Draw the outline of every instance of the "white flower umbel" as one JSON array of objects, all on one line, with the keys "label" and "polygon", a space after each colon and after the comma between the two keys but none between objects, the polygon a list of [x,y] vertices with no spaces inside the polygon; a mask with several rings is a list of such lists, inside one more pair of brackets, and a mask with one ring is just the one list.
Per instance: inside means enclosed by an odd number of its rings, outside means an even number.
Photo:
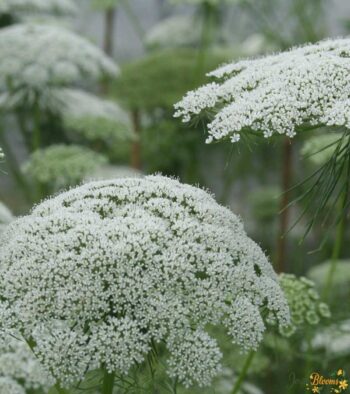
[{"label": "white flower umbel", "polygon": [[61,103],[60,110],[66,128],[74,131],[89,140],[102,140],[112,144],[120,142],[120,140],[129,140],[135,138],[132,128],[130,119],[127,113],[114,102],[100,98],[96,96],[78,89],[72,89],[65,88],[61,89],[57,89],[51,93],[56,98],[56,102]]},{"label": "white flower umbel", "polygon": [[76,6],[72,0],[0,0],[0,14],[6,14],[13,15],[17,18],[21,19],[31,14],[41,15],[60,15],[65,16],[72,15],[76,14],[77,10]]},{"label": "white flower umbel", "polygon": [[164,342],[169,351],[169,374],[177,377],[186,384],[208,384],[219,368],[220,351],[206,330],[208,324],[224,324],[234,343],[238,343],[243,350],[256,349],[265,328],[260,308],[270,312],[281,325],[289,324],[289,309],[275,273],[260,247],[247,236],[241,222],[231,211],[221,206],[205,191],[162,176],[149,176],[144,178],[130,178],[89,183],[59,195],[40,204],[30,214],[11,223],[3,235],[0,250],[0,321],[4,329],[18,328],[26,338],[34,339],[34,349],[43,364],[58,380],[67,385],[83,377],[87,369],[104,366],[110,372],[126,373],[129,368],[145,359],[153,344]]},{"label": "white flower umbel", "polygon": [[199,43],[201,38],[201,29],[200,24],[196,22],[193,16],[185,15],[175,15],[162,20],[153,27],[146,35],[146,44],[152,48],[175,48],[180,47],[193,46]]},{"label": "white flower umbel", "polygon": [[344,126],[349,128],[350,78],[350,39],[325,40],[316,44],[297,48],[278,54],[251,60],[245,60],[223,66],[208,75],[217,80],[188,93],[176,106],[176,116],[182,117],[185,122],[205,111],[213,112],[214,116],[208,125],[208,134],[207,143],[228,138],[233,142],[237,142],[242,134],[252,130],[269,138],[276,133],[293,137],[300,128],[323,126]]},{"label": "white flower umbel", "polygon": [[24,388],[14,380],[10,378],[6,377],[1,377],[0,375],[0,394],[26,394],[26,392]]},{"label": "white flower umbel", "polygon": [[117,66],[98,48],[85,39],[68,30],[57,26],[20,24],[9,27],[0,30],[0,74],[0,89],[7,91],[15,91],[21,88],[31,88],[37,90],[46,89],[53,86],[71,84],[87,80],[96,80],[105,75],[115,75],[118,71]]},{"label": "white flower umbel", "polygon": [[[23,341],[10,336],[0,336],[0,379],[9,379],[17,383],[25,390],[42,390],[47,391],[54,381],[46,374],[26,342]],[[0,394],[8,394],[8,392],[2,391],[0,387]]]}]

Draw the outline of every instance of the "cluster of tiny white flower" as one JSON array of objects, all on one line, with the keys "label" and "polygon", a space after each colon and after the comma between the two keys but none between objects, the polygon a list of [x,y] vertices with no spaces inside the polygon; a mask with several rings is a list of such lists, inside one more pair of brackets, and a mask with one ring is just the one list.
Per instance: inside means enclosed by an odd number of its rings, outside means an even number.
[{"label": "cluster of tiny white flower", "polygon": [[154,343],[164,342],[169,350],[169,375],[178,377],[187,385],[194,383],[208,384],[219,368],[220,351],[205,330],[208,324],[224,324],[235,342],[246,350],[257,347],[264,329],[260,307],[268,310],[282,326],[289,324],[289,308],[274,271],[260,247],[247,236],[241,222],[231,211],[221,206],[205,191],[162,176],[143,177],[89,183],[59,195],[40,204],[30,214],[11,223],[1,237],[0,256],[0,321],[3,329],[19,328],[23,335],[35,343],[34,349],[44,366],[65,386],[83,377],[87,369],[104,366],[111,371],[126,372],[132,366],[143,359]]},{"label": "cluster of tiny white flower", "polygon": [[25,390],[22,386],[12,379],[7,377],[1,377],[0,375],[0,394],[26,394]]},{"label": "cluster of tiny white flower", "polygon": [[279,277],[280,284],[286,296],[291,312],[291,326],[280,327],[280,331],[282,335],[289,336],[295,332],[297,328],[306,324],[315,325],[319,323],[322,318],[329,318],[331,315],[328,305],[320,301],[320,296],[315,288],[315,284],[310,280],[304,277],[297,278],[294,274],[281,274]]},{"label": "cluster of tiny white flower", "polygon": [[53,14],[62,15],[71,15],[76,14],[77,10],[76,6],[72,0],[0,0],[0,14],[8,14],[13,15],[20,18],[29,14],[42,14],[49,15]]},{"label": "cluster of tiny white flower", "polygon": [[23,167],[23,172],[38,183],[50,186],[50,191],[56,191],[71,186],[75,186],[83,180],[83,178],[98,167],[104,165],[107,161],[106,157],[87,148],[79,145],[69,145],[57,144],[35,151],[30,157]]},{"label": "cluster of tiny white flower", "polygon": [[130,139],[134,138],[130,119],[127,113],[114,102],[100,98],[84,91],[76,89],[58,88],[53,90],[52,94],[56,102],[60,103],[59,108],[65,125],[67,129],[71,129],[90,140],[94,140],[101,139],[107,142],[114,143],[121,140]]},{"label": "cluster of tiny white flower", "polygon": [[200,24],[196,23],[193,16],[185,15],[175,15],[162,20],[153,27],[146,35],[146,44],[152,48],[174,48],[190,46],[194,46],[200,42],[201,34]]},{"label": "cluster of tiny white flower", "polygon": [[[0,379],[6,379],[3,381],[14,382],[14,385],[19,384],[23,392],[26,392],[23,390],[42,390],[47,391],[53,382],[53,379],[45,373],[39,362],[34,355],[26,342],[23,341],[10,336],[0,336]],[[0,385],[0,393],[8,394],[8,391],[2,391],[1,384]]]},{"label": "cluster of tiny white flower", "polygon": [[116,65],[97,47],[70,31],[57,26],[26,24],[18,24],[0,30],[0,55],[2,59],[0,66],[0,88],[5,91],[9,90],[13,91],[23,87],[40,89],[50,86],[76,83],[87,78],[98,79],[104,74],[115,75],[118,71]]},{"label": "cluster of tiny white flower", "polygon": [[349,102],[350,80],[349,74],[350,64],[350,39],[336,39],[296,48],[289,51],[252,60],[245,60],[223,66],[208,75],[218,80],[189,93],[175,106],[176,110],[175,116],[182,117],[184,121],[189,121],[192,116],[198,116],[203,110],[213,110],[216,114],[208,126],[209,135],[206,142],[228,138],[237,143],[241,134],[250,130],[263,133],[266,138],[271,137],[274,133],[285,134],[292,138],[300,127],[309,126],[344,126],[349,128]]}]

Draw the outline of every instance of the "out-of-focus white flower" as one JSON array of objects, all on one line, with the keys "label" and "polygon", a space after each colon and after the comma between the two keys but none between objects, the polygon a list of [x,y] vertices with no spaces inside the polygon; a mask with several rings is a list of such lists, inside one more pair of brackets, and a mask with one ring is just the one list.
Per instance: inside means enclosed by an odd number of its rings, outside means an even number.
[{"label": "out-of-focus white flower", "polygon": [[10,378],[6,377],[1,377],[0,375],[0,394],[26,394],[26,392],[24,388],[14,380]]},{"label": "out-of-focus white flower", "polygon": [[345,320],[321,330],[316,334],[312,340],[312,347],[315,349],[325,349],[329,357],[344,357],[350,355],[350,320]]},{"label": "out-of-focus white flower", "polygon": [[123,178],[142,177],[143,175],[141,172],[133,168],[127,166],[105,165],[97,168],[93,172],[89,173],[85,179],[85,182],[97,181],[100,180],[109,180]]},{"label": "out-of-focus white flower", "polygon": [[267,51],[271,49],[271,47],[268,43],[264,35],[256,33],[255,33],[246,38],[240,45],[240,49],[241,53],[245,56],[253,56],[260,55],[267,52]]},{"label": "out-of-focus white flower", "polygon": [[67,16],[76,14],[77,10],[76,6],[72,0],[0,0],[0,14],[9,14],[14,16],[18,19],[22,19],[27,17],[30,15],[54,15]]},{"label": "out-of-focus white flower", "polygon": [[149,176],[144,178],[130,178],[89,183],[59,195],[40,204],[30,214],[11,223],[1,237],[0,258],[0,323],[3,329],[19,329],[26,338],[33,338],[35,345],[34,350],[43,365],[67,386],[83,377],[87,369],[104,366],[107,370],[125,373],[137,362],[144,360],[153,343],[164,342],[169,350],[168,372],[187,385],[208,383],[219,369],[220,350],[206,330],[208,325],[225,324],[233,342],[240,344],[243,349],[257,348],[264,330],[260,307],[268,311],[282,326],[289,324],[289,309],[275,273],[260,247],[247,236],[241,222],[231,211],[221,206],[205,191],[162,176]]},{"label": "out-of-focus white flower", "polygon": [[96,96],[81,90],[64,88],[65,89],[56,89],[51,93],[59,104],[59,110],[66,128],[72,130],[90,140],[102,140],[112,144],[117,143],[122,140],[129,140],[135,138],[130,119],[127,113],[114,102],[100,98]]},{"label": "out-of-focus white flower", "polygon": [[155,25],[146,35],[146,44],[152,48],[172,48],[192,46],[199,44],[201,35],[201,28],[199,23],[195,21],[194,17],[189,15],[175,15],[162,20]]},{"label": "out-of-focus white flower", "polygon": [[[17,383],[24,390],[36,390],[40,389],[47,391],[53,383],[53,379],[48,376],[44,371],[39,362],[35,357],[27,343],[23,341],[10,336],[0,336],[0,379],[7,379]],[[0,394],[10,393],[1,390],[1,382],[0,384]]]},{"label": "out-of-focus white flower", "polygon": [[[333,291],[339,294],[348,292],[350,294],[350,260],[338,260],[336,263],[336,269],[333,275]],[[318,288],[321,289],[325,286],[328,279],[330,268],[333,263],[332,260],[328,260],[311,268],[308,272],[307,276],[313,281],[314,281]]]},{"label": "out-of-focus white flower", "polygon": [[331,315],[328,305],[320,301],[320,296],[315,288],[315,284],[310,280],[304,277],[298,278],[292,274],[280,274],[279,281],[287,299],[291,313],[291,326],[279,328],[282,335],[289,336],[295,332],[297,328],[305,324],[315,325],[319,323],[322,318],[329,318]]},{"label": "out-of-focus white flower", "polygon": [[316,44],[295,48],[282,53],[251,60],[245,60],[225,65],[208,74],[217,80],[188,93],[175,107],[177,116],[188,122],[193,116],[197,116],[205,111],[211,111],[215,114],[208,126],[209,135],[207,142],[229,138],[234,142],[238,140],[238,136],[251,130],[260,133],[267,138],[276,133],[293,137],[301,127],[336,126],[344,126],[350,129],[350,80],[349,76],[350,64],[350,39],[336,39],[323,41]]},{"label": "out-of-focus white flower", "polygon": [[24,173],[37,182],[49,186],[49,192],[54,192],[71,186],[75,186],[81,182],[83,178],[98,167],[106,163],[107,159],[102,155],[95,152],[88,148],[77,145],[64,145],[59,144],[50,146],[36,151],[32,154],[29,160],[24,164],[23,169]]},{"label": "out-of-focus white flower", "polygon": [[171,3],[176,4],[181,4],[198,5],[206,3],[208,3],[212,5],[217,5],[225,3],[234,4],[236,4],[242,1],[243,0],[171,0]]},{"label": "out-of-focus white flower", "polygon": [[2,148],[0,146],[0,160],[4,159],[5,155],[3,152]]},{"label": "out-of-focus white flower", "polygon": [[117,66],[98,48],[83,38],[70,31],[58,26],[21,24],[17,24],[0,30],[0,56],[2,60],[0,64],[0,90],[12,92],[22,88],[37,91],[51,87],[76,83],[89,79],[96,80],[104,75],[115,75],[118,71]]}]

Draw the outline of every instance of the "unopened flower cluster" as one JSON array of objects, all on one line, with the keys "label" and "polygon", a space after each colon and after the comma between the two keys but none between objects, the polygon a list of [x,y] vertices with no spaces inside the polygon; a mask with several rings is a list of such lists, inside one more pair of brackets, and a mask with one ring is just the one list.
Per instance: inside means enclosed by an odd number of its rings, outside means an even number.
[{"label": "unopened flower cluster", "polygon": [[61,194],[38,205],[29,216],[21,218],[11,224],[3,235],[0,250],[0,321],[4,329],[19,328],[26,339],[31,338],[36,345],[34,350],[44,366],[66,386],[81,378],[88,369],[104,366],[107,370],[125,374],[137,363],[142,362],[154,343],[164,342],[169,350],[168,373],[179,378],[186,385],[209,383],[219,370],[220,351],[214,339],[205,331],[208,324],[224,324],[233,341],[245,349],[255,349],[261,340],[265,327],[259,307],[269,310],[281,325],[289,325],[289,309],[275,273],[260,247],[247,236],[240,220],[229,210],[221,206],[205,191],[162,176],[149,176],[144,178],[131,178],[89,183]]},{"label": "unopened flower cluster", "polygon": [[107,160],[104,156],[80,145],[60,145],[52,145],[46,148],[40,149],[34,152],[24,166],[23,171],[37,182],[51,187],[55,191],[65,188],[69,186],[74,186],[81,182],[82,179],[98,167],[104,165]]},{"label": "unopened flower cluster", "polygon": [[315,325],[319,323],[322,318],[329,318],[331,315],[328,305],[320,301],[320,297],[312,281],[304,277],[298,278],[292,274],[281,274],[279,277],[279,281],[287,299],[289,305],[291,316],[291,325],[288,327],[280,327],[280,331],[282,335],[289,336],[293,334],[298,328],[306,324]]},{"label": "unopened flower cluster", "polygon": [[121,140],[134,139],[131,124],[128,114],[115,103],[111,101],[103,99],[78,89],[58,88],[52,93],[58,103],[60,103],[61,114],[65,125],[68,130],[71,129],[80,135],[82,135],[89,140],[102,140],[108,143],[113,144],[117,143]]},{"label": "unopened flower cluster", "polygon": [[71,15],[75,14],[77,10],[76,6],[72,0],[1,0],[0,5],[0,14],[7,14],[14,15],[18,17],[24,16],[30,14],[43,14],[47,15],[51,14],[64,15]]},{"label": "unopened flower cluster", "polygon": [[19,88],[31,88],[39,89],[50,86],[74,83],[83,81],[87,78],[95,80],[106,74],[113,75],[117,73],[117,69],[115,65],[100,49],[74,33],[57,26],[47,25],[18,24],[0,30],[0,56],[2,60],[0,64],[0,89],[14,91]]},{"label": "unopened flower cluster", "polygon": [[350,79],[349,75],[350,63],[350,39],[336,39],[296,48],[282,53],[251,60],[244,60],[223,66],[208,74],[216,80],[189,93],[176,105],[176,115],[186,121],[205,112],[210,112],[214,114],[208,126],[208,134],[207,143],[228,138],[234,143],[247,131],[255,131],[267,138],[276,133],[293,137],[302,126],[344,126],[349,128]]},{"label": "unopened flower cluster", "polygon": [[[46,392],[53,383],[53,379],[45,373],[39,362],[35,357],[26,342],[23,341],[10,336],[0,336],[0,394],[25,393],[28,391],[36,390],[41,393]],[[5,390],[6,387],[8,391]]]}]

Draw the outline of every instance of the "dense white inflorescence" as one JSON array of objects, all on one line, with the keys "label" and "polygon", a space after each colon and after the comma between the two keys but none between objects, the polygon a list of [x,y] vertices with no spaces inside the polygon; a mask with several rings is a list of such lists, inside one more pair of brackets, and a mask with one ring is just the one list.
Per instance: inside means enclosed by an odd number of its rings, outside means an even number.
[{"label": "dense white inflorescence", "polygon": [[41,89],[53,86],[76,83],[88,79],[96,80],[104,75],[115,75],[118,71],[117,66],[98,48],[85,39],[68,30],[58,26],[19,24],[0,30],[0,56],[2,60],[0,64],[0,89],[7,91],[14,91],[21,88]]},{"label": "dense white inflorescence", "polygon": [[73,89],[64,88],[56,90],[52,93],[57,102],[61,103],[61,113],[65,125],[68,129],[72,129],[86,138],[90,140],[95,140],[99,139],[111,143],[116,143],[121,140],[131,139],[134,138],[130,119],[127,113],[114,102],[100,98],[96,96],[78,89]]},{"label": "dense white inflorescence", "polygon": [[[49,387],[53,384],[52,378],[47,375],[34,355],[26,342],[20,340],[10,336],[0,336],[0,379],[10,380],[16,383],[15,386],[19,384],[22,390],[39,390],[48,391]],[[2,391],[0,382],[0,394],[8,394],[8,391]]]},{"label": "dense white inflorescence", "polygon": [[293,137],[300,127],[309,126],[350,126],[349,110],[350,96],[350,39],[324,40],[316,44],[295,48],[289,51],[252,60],[245,60],[223,66],[208,74],[217,80],[188,93],[176,106],[176,116],[182,117],[185,122],[207,110],[212,111],[216,114],[208,125],[208,134],[207,143],[227,138],[236,143],[247,130],[261,133],[267,138],[276,133],[283,134]]},{"label": "dense white inflorescence", "polygon": [[8,14],[13,15],[20,18],[29,14],[43,14],[50,15],[54,14],[61,15],[74,15],[77,11],[76,6],[72,0],[0,0],[0,14]]},{"label": "dense white inflorescence", "polygon": [[180,47],[193,46],[199,43],[201,38],[201,33],[200,24],[196,23],[195,19],[191,16],[187,15],[175,15],[162,20],[153,27],[146,35],[146,43],[149,47],[160,48],[175,48]]},{"label": "dense white inflorescence", "polygon": [[125,373],[137,362],[141,362],[154,344],[164,343],[169,350],[168,371],[171,376],[176,376],[186,385],[207,384],[219,369],[220,351],[206,330],[208,324],[224,324],[233,341],[246,350],[257,348],[265,328],[260,308],[270,312],[282,326],[289,324],[289,309],[275,273],[260,247],[247,236],[241,222],[231,211],[221,206],[205,191],[162,176],[149,176],[144,178],[130,178],[89,183],[59,195],[38,205],[29,216],[21,218],[10,224],[2,239],[0,250],[0,321],[3,329],[19,328],[24,336],[35,341],[34,350],[44,366],[66,386],[83,377],[87,369],[104,366],[110,371]]}]

